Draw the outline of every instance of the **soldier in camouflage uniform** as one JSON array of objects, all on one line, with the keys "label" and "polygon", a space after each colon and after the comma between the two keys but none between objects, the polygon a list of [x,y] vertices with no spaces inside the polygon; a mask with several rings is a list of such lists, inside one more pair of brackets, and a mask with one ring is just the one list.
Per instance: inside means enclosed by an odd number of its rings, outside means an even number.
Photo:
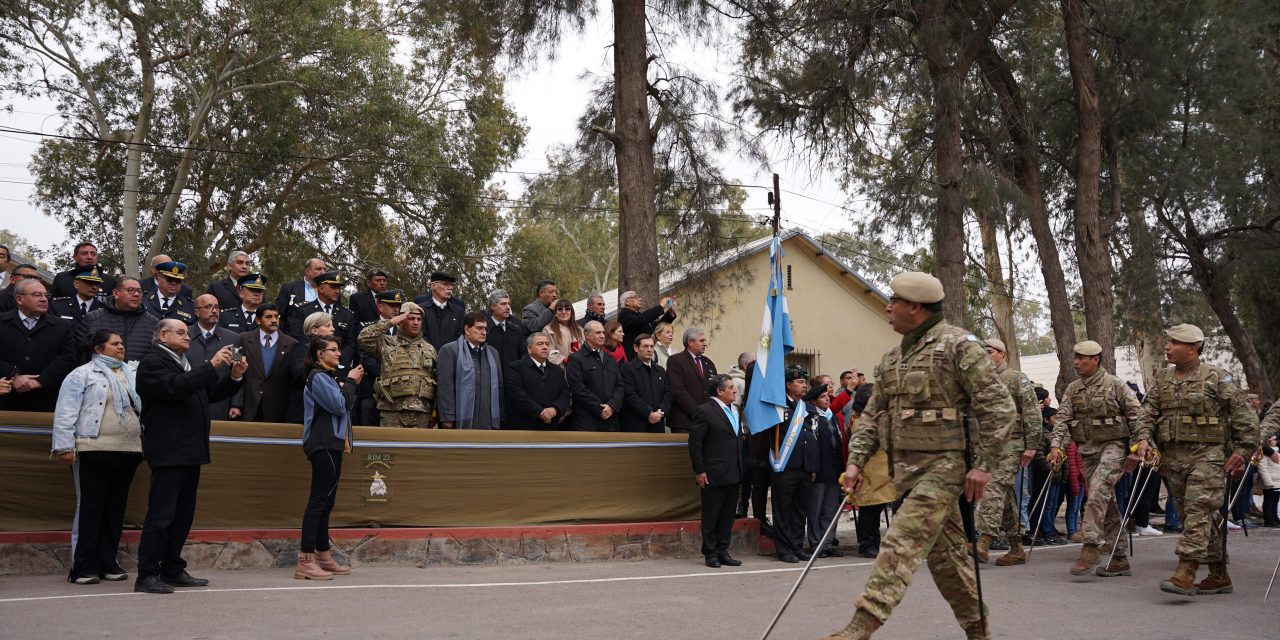
[{"label": "soldier in camouflage uniform", "polygon": [[1265,414],[1260,423],[1260,442],[1267,443],[1272,435],[1280,436],[1280,402],[1274,402]]},{"label": "soldier in camouflage uniform", "polygon": [[[1220,510],[1226,502],[1224,473],[1238,479],[1243,474],[1247,460],[1260,443],[1257,417],[1235,379],[1224,369],[1199,361],[1205,335],[1197,326],[1184,324],[1168,329],[1164,356],[1173,365],[1158,372],[1154,386],[1148,391],[1134,436],[1138,456],[1153,455],[1153,448],[1158,450],[1162,468],[1184,528],[1175,550],[1180,561],[1173,577],[1160,583],[1160,590],[1183,595],[1232,593],[1232,585],[1227,570]],[[1200,564],[1209,564],[1209,575],[1197,584],[1194,580]]]},{"label": "soldier in camouflage uniform", "polygon": [[[1048,462],[1056,468],[1065,460],[1065,448],[1068,435],[1075,443],[1083,459],[1087,490],[1082,519],[1083,546],[1079,557],[1070,568],[1071,575],[1084,575],[1098,563],[1102,544],[1114,542],[1118,534],[1121,516],[1115,498],[1115,485],[1124,474],[1136,467],[1140,460],[1137,456],[1129,457],[1128,447],[1140,407],[1135,395],[1123,381],[1100,367],[1101,345],[1093,340],[1075,344],[1073,362],[1079,378],[1067,386],[1055,417],[1055,426],[1051,435]],[[1131,575],[1126,548],[1118,545],[1109,565],[1098,568],[1096,574],[1102,577]]]},{"label": "soldier in camouflage uniform", "polygon": [[[941,310],[943,287],[935,277],[918,272],[898,274],[890,284],[893,294],[886,310],[893,330],[903,335],[902,344],[889,352],[875,370],[875,389],[851,436],[844,488],[854,493],[862,482],[861,469],[873,453],[883,447],[887,452],[899,495],[907,494],[885,538],[849,626],[826,640],[866,639],[881,626],[900,602],[920,562],[926,559],[936,585],[969,638],[989,638],[976,590],[976,575],[967,555],[969,548],[959,509],[962,494],[971,505],[981,497],[993,471],[997,469],[1016,418],[1015,404],[976,337],[945,322]],[[975,447],[972,467],[968,464],[966,431],[971,425]]]},{"label": "soldier in camouflage uniform", "polygon": [[999,339],[990,339],[985,342],[985,348],[995,367],[996,372],[1013,398],[1017,412],[1017,420],[1005,448],[1002,463],[994,472],[979,505],[978,517],[979,529],[984,532],[978,540],[976,552],[980,561],[988,562],[990,544],[998,533],[1004,533],[1010,542],[1009,552],[995,561],[998,566],[1008,566],[1026,563],[1026,556],[1022,546],[1022,531],[1019,507],[1014,490],[1014,479],[1019,470],[1030,463],[1039,449],[1043,427],[1043,423],[1033,385],[1026,375],[1008,367],[1006,345]]},{"label": "soldier in camouflage uniform", "polygon": [[[407,302],[402,305],[400,315],[380,320],[362,329],[359,334],[359,345],[365,351],[381,360],[381,374],[374,384],[374,393],[382,427],[432,428],[432,413],[436,387],[436,351],[422,336],[423,317],[422,308],[415,303]],[[397,327],[393,335],[387,334],[390,327]]]}]

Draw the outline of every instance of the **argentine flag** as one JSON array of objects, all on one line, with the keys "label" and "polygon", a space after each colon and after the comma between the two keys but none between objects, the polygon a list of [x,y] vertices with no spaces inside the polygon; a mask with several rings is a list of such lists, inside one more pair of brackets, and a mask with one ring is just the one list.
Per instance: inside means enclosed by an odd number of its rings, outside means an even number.
[{"label": "argentine flag", "polygon": [[779,236],[774,236],[770,248],[770,283],[766,297],[760,337],[750,391],[742,406],[751,433],[758,433],[782,422],[788,401],[785,391],[785,355],[794,350],[786,299],[782,292],[783,282],[781,260],[783,255]]}]

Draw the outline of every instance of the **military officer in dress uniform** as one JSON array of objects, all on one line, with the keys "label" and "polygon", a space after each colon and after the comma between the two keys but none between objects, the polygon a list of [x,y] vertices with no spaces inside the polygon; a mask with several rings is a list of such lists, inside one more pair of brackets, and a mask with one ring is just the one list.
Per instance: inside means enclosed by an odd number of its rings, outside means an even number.
[{"label": "military officer in dress uniform", "polygon": [[195,322],[194,302],[191,298],[182,295],[182,289],[190,290],[184,283],[187,264],[175,261],[165,261],[154,266],[155,275],[154,280],[156,289],[144,297],[143,304],[158,317],[176,319],[189,326]]},{"label": "military officer in dress uniform", "polygon": [[374,384],[381,427],[433,428],[432,414],[436,390],[436,350],[423,337],[423,310],[417,303],[405,302],[401,307],[401,313],[391,318],[381,320],[361,330],[359,337],[361,349],[381,360],[381,375]]},{"label": "military officer in dress uniform", "polygon": [[862,469],[872,454],[885,447],[899,496],[906,495],[882,544],[850,625],[826,640],[866,640],[885,621],[900,602],[917,567],[926,558],[935,583],[970,640],[990,638],[977,594],[975,572],[966,554],[969,547],[961,518],[961,496],[968,502],[964,508],[980,499],[992,474],[999,466],[1017,415],[1015,404],[978,339],[965,330],[946,323],[942,312],[943,288],[939,279],[919,271],[895,275],[890,284],[893,294],[886,309],[891,327],[903,336],[901,345],[888,352],[874,371],[874,390],[851,435],[844,489],[854,493],[862,483]]},{"label": "military officer in dress uniform", "polygon": [[67,320],[73,320],[78,324],[81,319],[91,311],[104,306],[98,298],[103,280],[97,264],[76,268],[72,273],[73,278],[72,282],[76,292],[74,296],[66,296],[54,298],[49,302],[49,313]]},{"label": "military officer in dress uniform", "polygon": [[[1174,550],[1180,561],[1172,578],[1159,583],[1162,591],[1183,595],[1231,594],[1233,588],[1228,572],[1221,510],[1227,500],[1224,474],[1239,479],[1244,473],[1246,462],[1259,445],[1259,423],[1243,391],[1229,371],[1200,361],[1205,336],[1200,327],[1182,323],[1168,330],[1164,356],[1172,366],[1159,371],[1145,398],[1134,434],[1136,456],[1159,458],[1163,477],[1167,479],[1177,513],[1182,517],[1183,531]],[[1201,563],[1209,565],[1209,576],[1197,583],[1195,577]]]},{"label": "military officer in dress uniform", "polygon": [[257,330],[256,315],[258,307],[262,304],[268,280],[260,274],[251,273],[239,278],[238,283],[241,305],[222,309],[218,324],[238,334],[249,331]]},{"label": "military officer in dress uniform", "polygon": [[323,312],[331,315],[334,331],[333,335],[341,341],[342,353],[341,366],[355,367],[357,344],[360,326],[351,310],[341,304],[342,291],[345,284],[340,274],[331,270],[315,277],[315,285],[317,298],[293,309],[293,316],[289,324],[289,334],[300,342],[305,341],[302,332],[305,319],[313,313]]}]

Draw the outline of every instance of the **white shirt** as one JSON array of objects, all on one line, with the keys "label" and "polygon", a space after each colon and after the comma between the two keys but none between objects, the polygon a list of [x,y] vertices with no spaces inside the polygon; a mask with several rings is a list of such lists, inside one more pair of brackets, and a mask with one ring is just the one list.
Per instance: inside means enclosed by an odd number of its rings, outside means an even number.
[{"label": "white shirt", "polygon": [[268,334],[260,329],[258,330],[259,336],[258,342],[265,347],[266,339],[270,335],[272,345],[278,344],[279,338],[278,332]]},{"label": "white shirt", "polygon": [[[17,310],[18,318],[24,323],[24,327],[33,328],[37,322],[38,324],[39,316],[34,317],[25,315],[21,310]],[[27,322],[30,320],[32,322]]]},{"label": "white shirt", "polygon": [[446,309],[448,305],[448,301],[443,301],[437,300],[433,295],[432,301],[435,306],[442,310]]}]

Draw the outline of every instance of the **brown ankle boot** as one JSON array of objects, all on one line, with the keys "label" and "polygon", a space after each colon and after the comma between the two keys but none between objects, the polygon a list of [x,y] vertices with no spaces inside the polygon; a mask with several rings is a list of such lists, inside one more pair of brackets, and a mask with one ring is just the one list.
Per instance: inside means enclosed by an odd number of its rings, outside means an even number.
[{"label": "brown ankle boot", "polygon": [[1180,559],[1179,564],[1174,574],[1171,578],[1160,583],[1160,589],[1166,592],[1189,596],[1197,595],[1197,589],[1195,583],[1195,578],[1199,564],[1195,561]]},{"label": "brown ankle boot", "polygon": [[1084,575],[1098,563],[1100,553],[1098,545],[1086,543],[1082,548],[1079,558],[1073,564],[1070,568],[1070,574],[1077,576]]},{"label": "brown ankle boot", "polygon": [[1010,549],[1006,554],[996,560],[995,564],[999,566],[1008,566],[1026,564],[1027,557],[1020,536],[1010,536]]},{"label": "brown ankle boot", "polygon": [[882,626],[881,621],[862,608],[858,608],[849,624],[842,630],[832,635],[824,637],[820,640],[868,640],[874,632]]},{"label": "brown ankle boot", "polygon": [[1208,576],[1195,585],[1197,593],[1201,595],[1224,594],[1229,594],[1233,592],[1232,582],[1227,572],[1225,563],[1210,563]]},{"label": "brown ankle boot", "polygon": [[987,534],[982,534],[977,540],[975,549],[978,560],[983,563],[987,563],[989,560],[989,551],[991,543],[994,541],[994,536]]},{"label": "brown ankle boot", "polygon": [[1098,567],[1095,572],[1098,577],[1111,577],[1128,576],[1132,575],[1129,563],[1127,557],[1117,557],[1112,559],[1106,566]]},{"label": "brown ankle boot", "polygon": [[991,640],[989,629],[989,622],[984,629],[981,619],[964,626],[966,640]]},{"label": "brown ankle boot", "polygon": [[299,553],[297,564],[295,568],[295,579],[316,580],[331,580],[333,574],[320,568],[316,562],[316,554],[312,553]]},{"label": "brown ankle boot", "polygon": [[318,551],[316,554],[316,562],[320,569],[334,575],[349,575],[352,569],[343,566],[333,559],[331,551]]}]

